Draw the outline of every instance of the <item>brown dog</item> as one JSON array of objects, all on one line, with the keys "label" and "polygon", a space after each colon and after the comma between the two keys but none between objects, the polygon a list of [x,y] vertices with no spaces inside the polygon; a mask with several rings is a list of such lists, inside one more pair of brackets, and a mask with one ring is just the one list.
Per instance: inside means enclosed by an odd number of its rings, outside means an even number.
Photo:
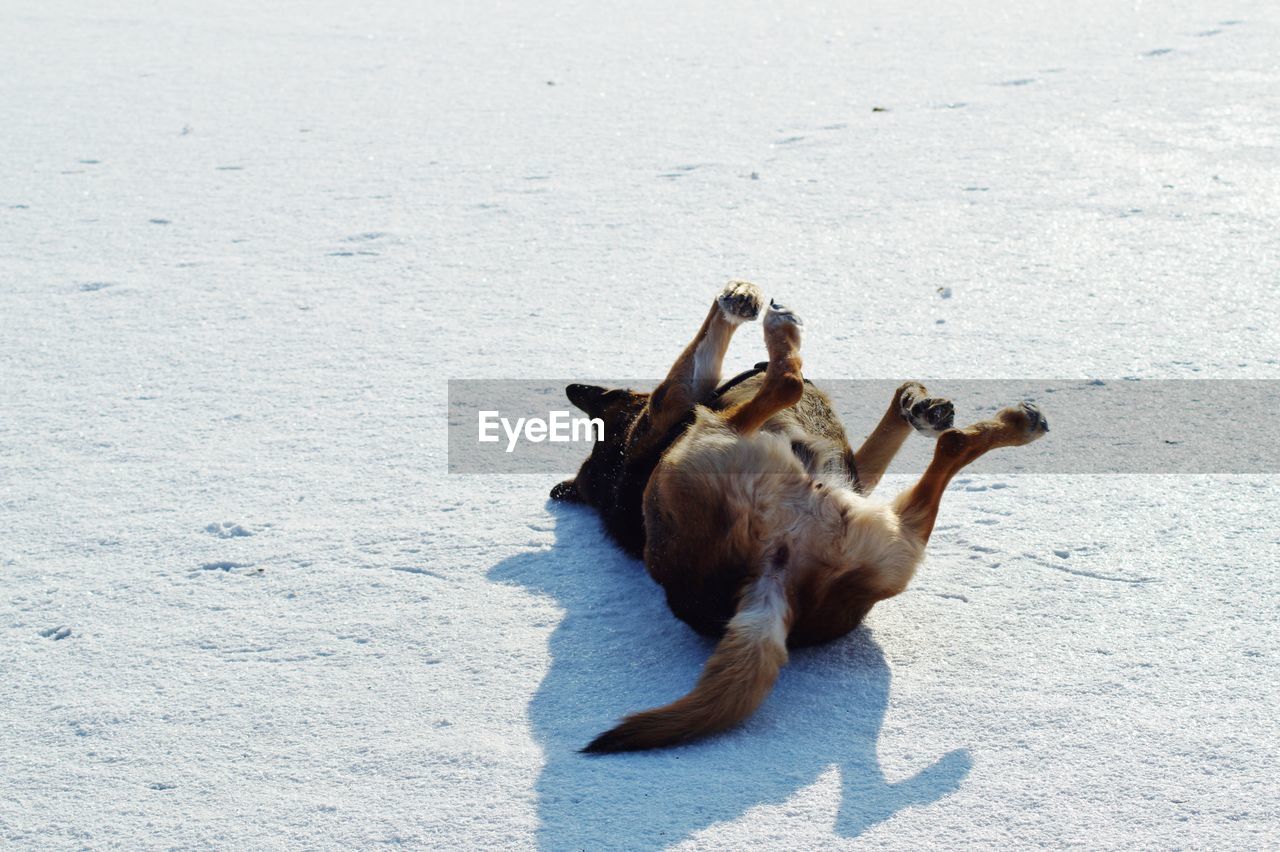
[{"label": "brown dog", "polygon": [[[922,385],[910,381],[899,388],[879,424],[857,452],[853,452],[826,396],[801,376],[800,320],[794,313],[772,302],[763,321],[768,361],[721,385],[722,360],[736,327],[759,316],[763,301],[756,285],[735,280],[724,288],[696,335],[652,394],[582,385],[567,387],[570,402],[605,423],[605,433],[575,478],[556,485],[552,498],[581,502],[598,509],[609,532],[628,550],[643,557],[651,575],[665,590],[672,612],[701,633],[721,638],[693,691],[669,705],[630,716],[585,747],[589,753],[634,750],[672,745],[730,727],[750,715],[771,690],[789,647],[827,642],[853,631],[875,603],[905,590],[932,532],[943,490],[958,470],[993,448],[1031,443],[1049,430],[1043,415],[1029,402],[1002,410],[993,418],[962,429],[951,428],[954,414],[950,401],[928,397]],[[920,481],[886,505],[866,499],[912,428],[938,439],[933,459]]]}]

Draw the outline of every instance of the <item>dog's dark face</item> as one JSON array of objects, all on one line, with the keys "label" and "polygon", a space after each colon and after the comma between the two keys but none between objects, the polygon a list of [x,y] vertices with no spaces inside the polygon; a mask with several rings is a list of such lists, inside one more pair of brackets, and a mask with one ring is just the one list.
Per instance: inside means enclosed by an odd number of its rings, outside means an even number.
[{"label": "dog's dark face", "polygon": [[576,477],[557,484],[550,493],[552,499],[574,502],[600,507],[610,501],[623,468],[628,437],[633,423],[644,409],[649,395],[622,389],[608,389],[599,386],[573,384],[566,386],[566,395],[571,403],[592,418],[600,418],[604,425],[604,439],[596,442],[589,457],[582,465]]}]

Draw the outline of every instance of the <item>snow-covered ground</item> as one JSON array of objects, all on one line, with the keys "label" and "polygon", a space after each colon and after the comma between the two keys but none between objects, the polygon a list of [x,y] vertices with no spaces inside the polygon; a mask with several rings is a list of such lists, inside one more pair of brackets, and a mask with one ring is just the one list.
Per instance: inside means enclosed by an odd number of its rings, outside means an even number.
[{"label": "snow-covered ground", "polygon": [[[807,318],[806,371],[813,378],[927,379],[1030,378],[1280,379],[1280,7],[1269,0],[1118,2],[612,3],[77,2],[4,0],[0,31],[0,845],[19,848],[362,847],[575,849],[928,847],[1262,848],[1280,845],[1275,779],[1280,738],[1280,481],[1274,476],[969,475],[954,484],[918,580],[843,642],[796,654],[764,708],[734,733],[668,752],[589,759],[574,751],[624,713],[670,700],[692,684],[709,646],[673,618],[641,566],[612,547],[589,512],[547,504],[548,476],[446,474],[446,380],[661,376],[726,278],[750,277]],[[760,357],[758,330],[735,339],[730,370]],[[850,432],[863,433],[879,412],[845,411]],[[1178,412],[1137,411],[1134,431]]]}]

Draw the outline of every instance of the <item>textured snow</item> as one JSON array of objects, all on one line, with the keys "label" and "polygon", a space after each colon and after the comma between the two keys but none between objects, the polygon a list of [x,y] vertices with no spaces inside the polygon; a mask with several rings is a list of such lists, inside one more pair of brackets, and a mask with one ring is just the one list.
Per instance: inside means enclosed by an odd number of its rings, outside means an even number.
[{"label": "textured snow", "polygon": [[[727,278],[748,277],[806,317],[806,373],[821,378],[927,379],[942,394],[948,378],[1279,378],[1280,7],[1263,0],[1080,3],[636,4],[6,2],[0,10],[0,632],[0,845],[16,848],[306,847],[527,848],[1261,848],[1277,846],[1280,483],[1275,476],[963,476],[950,488],[928,557],[912,587],[842,642],[796,654],[763,709],[733,733],[670,752],[589,759],[574,751],[624,713],[673,699],[692,683],[710,647],[672,617],[641,565],[612,547],[589,512],[547,505],[548,477],[446,474],[446,379],[661,376]],[[761,357],[757,326],[734,340],[730,370]],[[864,433],[880,412],[847,411],[850,432]],[[1133,410],[1135,431],[1178,413]]]}]

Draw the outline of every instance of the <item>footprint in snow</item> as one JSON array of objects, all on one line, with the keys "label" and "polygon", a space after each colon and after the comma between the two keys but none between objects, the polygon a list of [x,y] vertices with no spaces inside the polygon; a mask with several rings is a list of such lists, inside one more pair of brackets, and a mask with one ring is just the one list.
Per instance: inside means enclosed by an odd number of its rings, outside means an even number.
[{"label": "footprint in snow", "polygon": [[218,571],[229,572],[236,569],[253,567],[253,563],[243,563],[231,561],[213,561],[204,563],[199,566],[201,570],[208,571]]},{"label": "footprint in snow", "polygon": [[205,531],[219,538],[226,539],[241,537],[248,537],[254,535],[252,531],[239,524],[228,521],[218,523],[210,523],[205,527]]},{"label": "footprint in snow", "polygon": [[39,631],[40,636],[57,641],[67,638],[73,634],[69,627],[61,626],[52,627]]},{"label": "footprint in snow", "polygon": [[997,482],[989,484],[966,484],[963,490],[967,492],[984,492],[990,490],[1002,490],[1009,487],[1007,483]]}]

